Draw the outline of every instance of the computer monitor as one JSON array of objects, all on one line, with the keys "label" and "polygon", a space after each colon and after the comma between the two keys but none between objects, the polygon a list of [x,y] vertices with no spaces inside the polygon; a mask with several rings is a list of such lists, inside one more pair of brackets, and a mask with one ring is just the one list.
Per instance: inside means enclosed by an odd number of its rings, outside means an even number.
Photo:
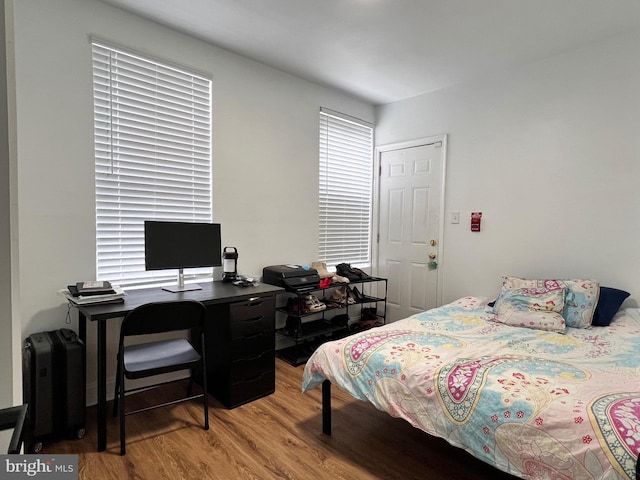
[{"label": "computer monitor", "polygon": [[178,280],[177,285],[163,288],[169,291],[175,292],[201,289],[198,285],[193,284],[185,285],[183,269],[190,268],[222,266],[222,261],[220,224],[208,223],[148,220],[144,222],[145,246],[145,270],[159,270],[178,269]]}]

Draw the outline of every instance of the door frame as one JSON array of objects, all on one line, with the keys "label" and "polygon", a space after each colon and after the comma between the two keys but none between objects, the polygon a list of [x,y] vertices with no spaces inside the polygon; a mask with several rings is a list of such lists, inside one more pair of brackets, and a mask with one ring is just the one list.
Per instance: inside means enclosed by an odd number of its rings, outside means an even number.
[{"label": "door frame", "polygon": [[442,165],[441,190],[437,246],[437,253],[438,263],[436,301],[438,307],[442,305],[443,291],[443,269],[441,265],[444,258],[443,253],[444,230],[445,222],[445,199],[447,148],[447,134],[441,134],[423,138],[412,140],[375,146],[374,155],[374,160],[373,205],[372,244],[371,261],[372,271],[376,276],[379,271],[379,251],[380,195],[381,169],[381,157],[383,153],[391,151],[399,150],[442,142]]}]

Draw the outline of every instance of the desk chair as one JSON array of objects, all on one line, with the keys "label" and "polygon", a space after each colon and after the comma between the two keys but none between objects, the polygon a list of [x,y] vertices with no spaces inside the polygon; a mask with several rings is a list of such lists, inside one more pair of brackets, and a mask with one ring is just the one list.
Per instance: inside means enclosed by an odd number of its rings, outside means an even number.
[{"label": "desk chair", "polygon": [[[121,325],[114,399],[114,417],[119,410],[121,455],[126,454],[125,435],[125,416],[202,397],[204,409],[204,429],[209,430],[206,378],[207,380],[204,331],[205,307],[201,302],[186,300],[157,302],[143,305],[134,309],[125,316]],[[172,382],[164,382],[128,390],[125,389],[125,379],[136,379],[154,376],[186,369],[192,369],[191,377],[186,397],[125,413],[125,394],[131,392],[145,390]],[[126,346],[127,337],[176,331],[192,330],[200,335],[201,354],[197,352],[191,342],[183,338],[157,341]],[[198,366],[201,370],[203,394],[191,396],[191,390],[195,370]]]},{"label": "desk chair", "polygon": [[27,428],[26,421],[28,407],[27,403],[22,405],[6,408],[0,410],[0,431],[3,430],[13,429],[13,431],[7,453],[10,454],[19,454],[24,440],[24,436]]}]

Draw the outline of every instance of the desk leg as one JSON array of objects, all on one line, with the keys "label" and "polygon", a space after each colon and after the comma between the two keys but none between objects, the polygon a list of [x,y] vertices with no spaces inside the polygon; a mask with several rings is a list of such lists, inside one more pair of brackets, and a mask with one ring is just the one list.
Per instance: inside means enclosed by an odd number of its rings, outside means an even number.
[{"label": "desk leg", "polygon": [[[97,340],[98,390],[97,394],[98,398],[97,415],[97,438],[98,446],[97,451],[104,451],[106,448],[106,321],[102,320],[98,322],[97,335]],[[78,316],[79,321],[78,325],[79,337],[85,346],[85,366],[86,364],[86,358],[87,320],[85,315],[79,311]]]},{"label": "desk leg", "polygon": [[[85,361],[86,359],[86,342],[87,322],[86,317],[82,312],[78,311],[78,334],[81,341],[82,341],[85,346]],[[85,363],[86,365],[86,360]]]},{"label": "desk leg", "polygon": [[107,434],[106,421],[106,355],[106,320],[99,320],[97,327],[97,353],[98,381],[97,389],[98,401],[97,409],[98,445],[98,451],[102,451],[106,450],[106,438]]}]

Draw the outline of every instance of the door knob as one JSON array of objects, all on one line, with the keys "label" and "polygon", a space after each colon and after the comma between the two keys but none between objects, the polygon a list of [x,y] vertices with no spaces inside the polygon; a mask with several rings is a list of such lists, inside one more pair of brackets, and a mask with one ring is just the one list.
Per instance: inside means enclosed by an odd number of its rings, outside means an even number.
[{"label": "door knob", "polygon": [[429,259],[434,260],[436,258],[436,254],[435,253],[431,253],[427,256],[429,256]]}]

